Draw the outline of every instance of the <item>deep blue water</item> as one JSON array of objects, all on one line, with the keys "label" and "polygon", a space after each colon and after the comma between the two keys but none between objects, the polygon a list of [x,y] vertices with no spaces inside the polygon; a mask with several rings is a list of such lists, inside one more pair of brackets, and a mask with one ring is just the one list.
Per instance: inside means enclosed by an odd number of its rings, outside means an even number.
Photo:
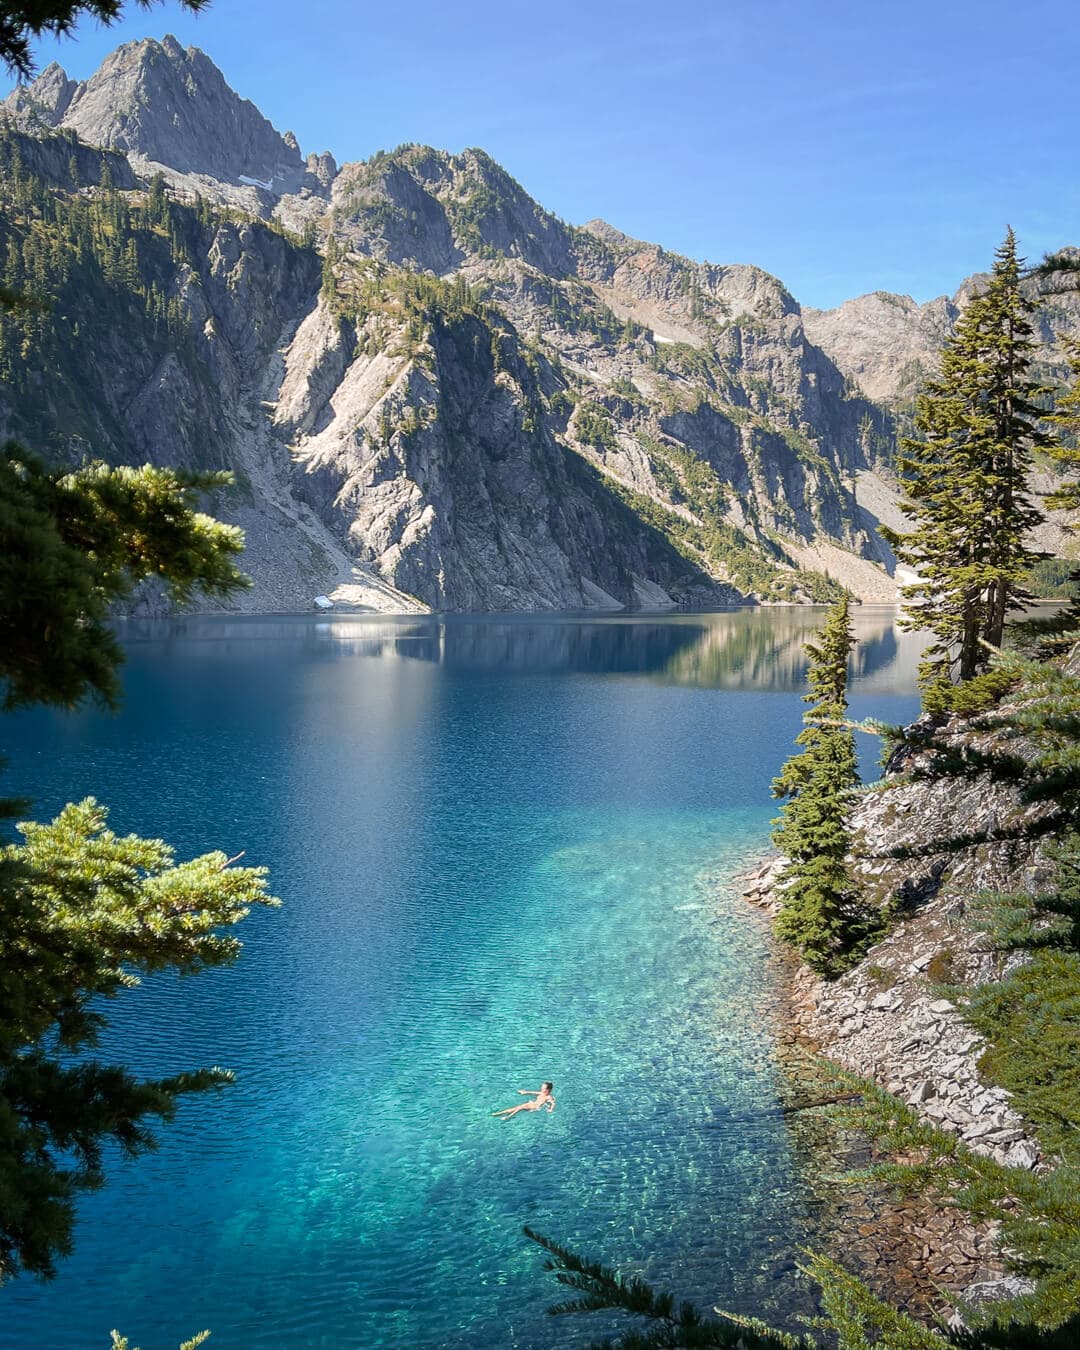
[{"label": "deep blue water", "polygon": [[[111,1165],[107,1187],[81,1201],[74,1253],[51,1284],[19,1279],[1,1292],[0,1347],[103,1348],[115,1326],[146,1350],[167,1350],[205,1326],[220,1350],[332,1347],[570,1347],[596,1328],[543,1315],[558,1293],[522,1223],[709,1305],[792,1314],[807,1298],[791,1262],[805,1227],[807,1192],[775,1102],[771,986],[761,919],[736,897],[730,879],[762,851],[775,810],[767,789],[801,724],[802,643],[822,611],[779,610],[670,617],[463,619],[223,619],[128,627],[125,707],[120,715],[34,713],[6,719],[7,789],[33,792],[39,818],[88,793],[110,805],[113,828],[167,837],[183,857],[215,846],[269,866],[282,909],[256,912],[240,926],[245,950],[236,966],[188,980],[156,979],[117,1001],[102,1052],[152,1075],[217,1062],[237,1070],[237,1083],[219,1096],[186,1102],[154,1155]],[[859,610],[853,711],[899,721],[913,713],[914,640],[894,633],[891,611]],[[501,1123],[489,1113],[551,1077],[559,1108]]]}]

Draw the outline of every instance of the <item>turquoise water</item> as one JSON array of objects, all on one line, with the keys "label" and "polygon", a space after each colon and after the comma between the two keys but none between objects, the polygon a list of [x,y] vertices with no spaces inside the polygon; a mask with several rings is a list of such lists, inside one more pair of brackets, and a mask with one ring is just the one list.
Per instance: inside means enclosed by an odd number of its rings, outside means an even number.
[{"label": "turquoise water", "polygon": [[[19,1279],[1,1293],[0,1346],[103,1347],[115,1325],[146,1350],[168,1350],[205,1325],[219,1348],[575,1346],[603,1327],[543,1316],[558,1293],[522,1223],[705,1303],[789,1316],[807,1304],[792,1262],[807,1215],[808,1195],[776,1106],[766,939],[759,917],[736,898],[731,878],[762,851],[773,811],[767,788],[801,722],[802,643],[821,612],[784,610],[654,618],[438,620],[199,620],[129,628],[124,713],[33,714],[7,720],[11,790],[33,790],[38,816],[89,792],[110,805],[114,828],[167,836],[183,855],[216,846],[268,865],[284,907],[250,916],[238,965],[187,981],[157,979],[119,1001],[102,1051],[154,1075],[210,1062],[235,1068],[239,1081],[219,1097],[185,1103],[154,1156],[112,1164],[106,1188],[81,1202],[75,1252],[50,1285]],[[854,710],[900,720],[911,713],[913,650],[883,611],[860,611]],[[501,1123],[489,1113],[553,1078],[558,1110]]]}]

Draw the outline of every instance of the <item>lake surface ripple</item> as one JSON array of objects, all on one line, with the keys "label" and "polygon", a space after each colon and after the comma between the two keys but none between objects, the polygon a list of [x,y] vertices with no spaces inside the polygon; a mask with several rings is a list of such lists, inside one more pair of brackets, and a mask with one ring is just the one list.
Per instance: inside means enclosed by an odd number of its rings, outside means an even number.
[{"label": "lake surface ripple", "polygon": [[[544,1317],[558,1291],[522,1224],[702,1303],[791,1317],[809,1297],[793,1267],[809,1201],[776,1099],[766,932],[730,882],[764,848],[775,809],[767,790],[801,724],[805,641],[822,611],[777,610],[657,617],[195,619],[126,627],[125,706],[121,716],[28,714],[6,719],[7,790],[33,793],[38,818],[87,793],[110,805],[114,829],[166,836],[183,857],[215,846],[269,866],[282,909],[255,913],[240,927],[245,949],[237,966],[189,980],[155,979],[117,1002],[102,1051],[152,1075],[217,1062],[235,1069],[238,1082],[220,1096],[185,1103],[153,1156],[111,1164],[105,1189],[81,1201],[75,1251],[51,1285],[21,1278],[1,1292],[0,1347],[104,1348],[114,1326],[146,1350],[167,1350],[205,1326],[221,1350],[333,1347],[574,1347],[606,1324]],[[858,610],[853,711],[899,721],[912,714],[916,643],[894,632],[892,610]],[[499,1122],[489,1113],[553,1078],[558,1110]]]}]

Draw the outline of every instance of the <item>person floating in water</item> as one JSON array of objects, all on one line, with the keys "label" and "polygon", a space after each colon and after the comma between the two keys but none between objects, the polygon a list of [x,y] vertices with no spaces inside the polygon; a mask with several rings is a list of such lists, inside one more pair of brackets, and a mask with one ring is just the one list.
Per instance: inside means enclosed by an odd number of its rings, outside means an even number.
[{"label": "person floating in water", "polygon": [[544,1107],[550,1112],[554,1111],[556,1103],[553,1093],[553,1083],[549,1081],[543,1083],[540,1090],[517,1090],[520,1095],[533,1097],[534,1100],[491,1113],[506,1121],[519,1112],[526,1111],[535,1111]]}]

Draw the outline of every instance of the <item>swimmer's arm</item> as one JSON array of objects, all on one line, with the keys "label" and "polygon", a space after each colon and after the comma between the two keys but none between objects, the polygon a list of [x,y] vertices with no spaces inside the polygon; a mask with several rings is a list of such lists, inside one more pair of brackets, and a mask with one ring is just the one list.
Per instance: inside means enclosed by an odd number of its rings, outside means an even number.
[{"label": "swimmer's arm", "polygon": [[540,1090],[524,1090],[518,1089],[518,1095],[525,1095],[540,1096]]},{"label": "swimmer's arm", "polygon": [[551,1095],[545,1104],[549,1113],[554,1111],[556,1103],[556,1099]]}]

